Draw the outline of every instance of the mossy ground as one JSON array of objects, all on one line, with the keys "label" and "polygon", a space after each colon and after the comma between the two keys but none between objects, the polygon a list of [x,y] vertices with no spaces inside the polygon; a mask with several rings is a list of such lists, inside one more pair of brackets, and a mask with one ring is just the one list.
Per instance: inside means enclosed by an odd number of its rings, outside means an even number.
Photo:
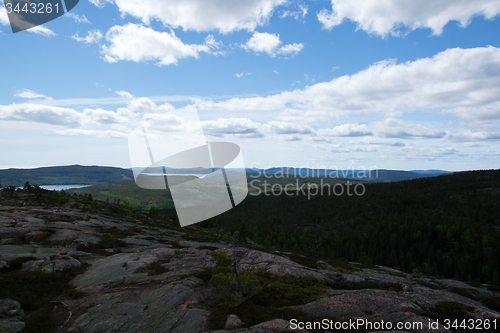
[{"label": "mossy ground", "polygon": [[55,300],[59,298],[78,298],[82,294],[69,285],[70,280],[86,268],[83,267],[55,273],[49,273],[20,271],[23,263],[36,258],[24,257],[9,261],[10,268],[0,271],[0,299],[12,299],[18,301],[25,313],[23,320],[26,326],[21,333],[45,333],[54,331],[56,327],[65,322],[60,317],[67,318],[67,310],[58,307],[61,303]]}]

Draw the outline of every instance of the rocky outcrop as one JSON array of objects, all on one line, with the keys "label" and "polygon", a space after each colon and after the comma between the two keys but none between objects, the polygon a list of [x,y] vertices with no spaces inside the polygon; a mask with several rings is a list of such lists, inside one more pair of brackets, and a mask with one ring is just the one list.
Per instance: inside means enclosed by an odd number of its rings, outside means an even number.
[{"label": "rocky outcrop", "polygon": [[81,305],[89,308],[88,312],[77,318],[71,328],[71,332],[128,332],[132,333],[143,332],[159,333],[168,332],[200,332],[206,329],[209,311],[195,307],[200,301],[200,296],[192,291],[201,283],[199,279],[194,278],[174,282],[163,285],[159,283],[151,283],[140,288],[130,287],[124,290],[118,291],[109,290],[96,297],[87,298]]},{"label": "rocky outcrop", "polygon": [[232,315],[229,315],[226,321],[225,328],[225,330],[233,330],[238,329],[244,326],[244,324],[236,315],[230,314]]},{"label": "rocky outcrop", "polygon": [[[458,281],[426,278],[415,279],[406,274],[382,267],[366,268],[352,264],[350,269],[333,267],[322,261],[306,267],[292,260],[297,257],[280,253],[267,253],[254,248],[233,247],[227,242],[218,242],[215,235],[204,237],[206,230],[191,228],[178,228],[146,219],[136,221],[115,219],[95,213],[87,215],[69,208],[62,212],[41,208],[0,206],[0,238],[13,239],[15,244],[0,245],[0,268],[4,273],[13,269],[8,265],[16,258],[31,257],[22,266],[21,271],[46,272],[54,273],[83,265],[87,266],[70,283],[82,294],[76,299],[64,299],[65,304],[73,314],[61,328],[62,332],[209,332],[212,307],[209,280],[213,264],[212,252],[218,250],[237,255],[237,270],[246,271],[265,270],[278,277],[302,278],[311,277],[330,287],[325,293],[310,303],[280,308],[281,313],[298,313],[311,318],[336,318],[341,321],[357,318],[373,321],[420,323],[431,332],[448,332],[443,327],[429,328],[437,307],[444,302],[460,308],[468,317],[478,319],[500,319],[500,314],[488,307],[479,300],[500,296],[480,285],[472,286]],[[224,315],[218,325],[226,329],[212,332],[270,333],[275,332],[308,332],[291,328],[290,322],[278,318],[260,323],[248,323],[244,316],[244,323],[237,317]],[[17,315],[3,318],[17,327],[24,325]],[[399,332],[417,332],[410,329]]]},{"label": "rocky outcrop", "polygon": [[82,266],[81,265],[80,261],[73,258],[68,255],[54,255],[54,256],[39,260],[30,260],[24,263],[20,271],[29,271],[36,272],[38,271],[46,273],[53,273],[59,271],[63,271],[78,267]]},{"label": "rocky outcrop", "polygon": [[19,302],[9,299],[2,299],[0,302],[0,332],[4,333],[15,333],[23,329],[26,325],[21,320],[24,315],[24,312],[21,308]]}]

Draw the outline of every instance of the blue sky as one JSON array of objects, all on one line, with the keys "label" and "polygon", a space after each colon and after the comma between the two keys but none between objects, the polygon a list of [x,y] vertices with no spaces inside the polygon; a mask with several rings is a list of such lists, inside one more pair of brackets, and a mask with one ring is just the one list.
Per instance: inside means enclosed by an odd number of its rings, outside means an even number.
[{"label": "blue sky", "polygon": [[36,28],[12,34],[4,7],[0,4],[0,55],[2,79],[0,85],[0,168],[79,164],[130,167],[127,136],[142,121],[167,125],[168,115],[197,110],[205,135],[212,141],[227,141],[239,144],[247,167],[287,166],[348,169],[359,168],[467,170],[498,168],[500,157],[500,18],[500,2],[496,0],[386,0],[333,0],[329,1],[259,0],[236,1],[214,0],[82,0],[70,13]]}]

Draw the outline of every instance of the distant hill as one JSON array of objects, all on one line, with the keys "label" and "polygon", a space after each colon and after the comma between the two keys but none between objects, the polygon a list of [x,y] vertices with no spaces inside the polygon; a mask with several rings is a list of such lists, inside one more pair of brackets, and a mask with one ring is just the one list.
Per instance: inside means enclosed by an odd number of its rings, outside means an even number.
[{"label": "distant hill", "polygon": [[287,175],[293,175],[299,177],[335,177],[368,181],[394,181],[409,180],[428,177],[434,177],[442,174],[446,174],[451,172],[440,170],[416,170],[412,171],[394,170],[379,169],[375,170],[353,170],[315,169],[303,168],[275,167],[277,168],[261,169],[247,169],[247,172],[264,174],[269,175],[278,175],[282,174]]},{"label": "distant hill", "polygon": [[439,170],[411,170],[411,172],[421,174],[439,175],[444,174],[453,173],[449,171]]},{"label": "distant hill", "polygon": [[3,186],[23,186],[27,180],[30,184],[45,185],[63,185],[76,184],[89,185],[105,183],[113,183],[133,179],[133,175],[132,171],[125,169],[113,167],[72,165],[68,166],[44,167],[32,169],[10,169],[0,170],[0,184]]}]

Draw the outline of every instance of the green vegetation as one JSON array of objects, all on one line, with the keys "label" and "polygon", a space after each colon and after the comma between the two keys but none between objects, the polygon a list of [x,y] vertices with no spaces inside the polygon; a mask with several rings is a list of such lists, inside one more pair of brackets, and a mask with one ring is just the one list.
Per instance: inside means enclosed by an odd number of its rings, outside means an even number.
[{"label": "green vegetation", "polygon": [[246,325],[250,326],[276,318],[290,319],[295,318],[308,318],[310,317],[299,311],[291,309],[283,309],[282,307],[306,304],[319,298],[328,288],[323,282],[309,277],[300,278],[278,277],[264,270],[250,271],[240,271],[237,267],[238,260],[221,251],[214,251],[212,255],[217,266],[210,272],[197,273],[205,282],[209,276],[214,298],[212,302],[214,306],[210,319],[212,329],[219,329],[224,328],[225,320],[229,314],[236,314]]},{"label": "green vegetation", "polygon": [[270,250],[291,252],[327,261],[334,259],[362,262],[367,265],[373,264],[391,267],[419,276],[420,274],[495,284],[499,284],[500,238],[500,207],[498,203],[500,196],[500,171],[475,171],[393,183],[366,183],[366,193],[362,196],[344,196],[303,194],[274,196],[265,194],[250,196],[235,208],[200,224],[204,227],[220,230],[238,229],[244,223],[248,238]]},{"label": "green vegetation", "polygon": [[69,281],[75,277],[83,268],[75,269],[54,273],[49,273],[20,271],[23,263],[34,258],[17,258],[9,262],[10,269],[5,269],[0,272],[0,299],[13,299],[19,302],[25,313],[23,320],[26,325],[22,332],[29,333],[44,333],[52,331],[56,328],[56,319],[53,314],[54,305],[59,302],[53,302],[54,299],[63,295],[73,298],[81,296],[79,292],[69,285]]},{"label": "green vegetation", "polygon": [[[362,196],[314,195],[315,189],[300,191],[291,196],[285,195],[277,196],[270,194],[271,184],[280,184],[281,188],[288,184],[310,185],[321,183],[321,178],[294,178],[290,176],[248,178],[250,188],[253,193],[234,209],[198,225],[224,233],[239,230],[239,238],[246,238],[264,246],[267,251],[277,250],[298,254],[343,266],[350,266],[344,261],[356,261],[368,266],[375,264],[399,269],[415,276],[426,275],[499,284],[500,236],[500,208],[497,204],[500,194],[500,171],[476,171],[391,183],[365,183],[366,193]],[[75,190],[71,193],[90,193],[96,198],[113,202],[122,202],[137,208],[148,210],[152,218],[164,214],[174,217],[173,204],[169,191],[145,190],[137,187],[134,181],[99,185]],[[316,260],[302,259],[298,256],[290,259],[298,261],[312,261],[305,266],[317,266]],[[335,178],[323,180],[332,184],[345,183],[344,179]]]},{"label": "green vegetation", "polygon": [[33,169],[12,169],[0,170],[0,183],[4,186],[22,186],[27,182],[32,184],[45,185],[83,184],[94,184],[118,182],[133,179],[133,175],[132,171],[126,169],[110,167],[92,166],[84,166],[75,165],[69,166],[46,167]]},{"label": "green vegetation", "polygon": [[160,210],[173,210],[174,206],[170,192],[165,190],[154,190],[144,189],[137,186],[134,181],[127,181],[116,183],[96,185],[84,188],[67,190],[69,194],[91,194],[94,199],[111,202],[119,202],[131,207],[149,211],[151,217],[156,217],[160,214]]}]

